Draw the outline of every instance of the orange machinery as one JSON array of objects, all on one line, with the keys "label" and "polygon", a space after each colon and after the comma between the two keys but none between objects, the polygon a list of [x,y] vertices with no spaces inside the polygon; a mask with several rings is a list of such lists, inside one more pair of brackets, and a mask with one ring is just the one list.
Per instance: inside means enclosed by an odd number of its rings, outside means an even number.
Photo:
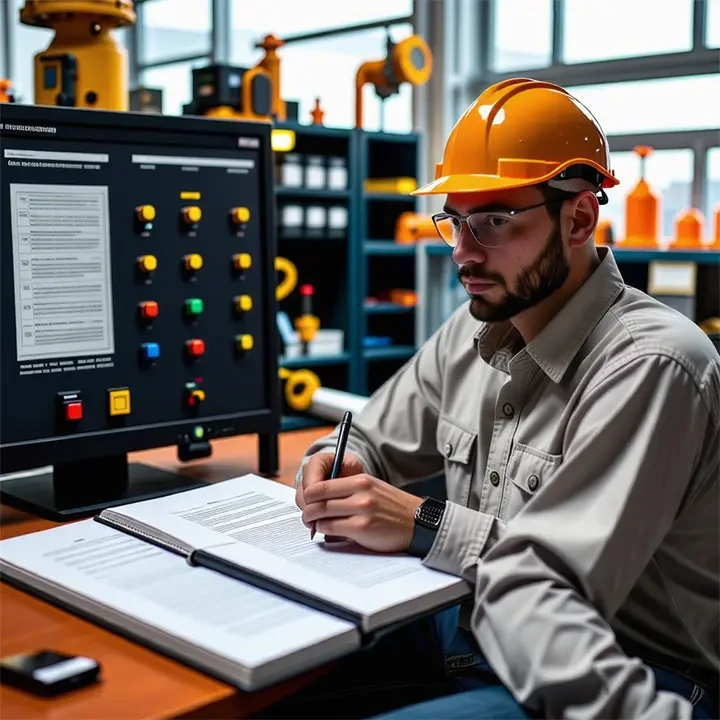
[{"label": "orange machinery", "polygon": [[387,54],[385,58],[364,63],[358,69],[356,75],[356,129],[363,128],[363,86],[369,82],[374,86],[376,94],[383,101],[398,92],[400,84],[408,82],[414,85],[424,85],[431,76],[433,64],[432,55],[428,46],[422,38],[416,35],[412,35],[396,44],[388,36],[387,45]]},{"label": "orange machinery", "polygon": [[227,65],[215,64],[193,69],[193,90],[192,101],[183,107],[184,114],[255,121],[287,120],[287,105],[280,95],[280,60],[276,50],[284,44],[282,40],[271,34],[256,46],[265,49],[265,55],[255,66],[248,68]]}]

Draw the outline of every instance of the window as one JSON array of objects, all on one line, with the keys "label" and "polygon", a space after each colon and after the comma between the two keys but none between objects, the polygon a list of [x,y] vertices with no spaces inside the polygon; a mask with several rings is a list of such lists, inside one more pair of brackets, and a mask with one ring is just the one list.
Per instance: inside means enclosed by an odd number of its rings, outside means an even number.
[{"label": "window", "polygon": [[[674,235],[675,220],[678,213],[689,208],[691,203],[693,168],[693,151],[688,149],[654,151],[646,160],[646,179],[652,190],[660,196],[662,242],[667,244]],[[623,239],[625,235],[626,199],[636,186],[640,178],[640,158],[635,152],[611,152],[611,163],[620,184],[606,191],[610,202],[600,208],[600,217],[611,220],[615,240]]]},{"label": "window", "polygon": [[183,105],[189,103],[192,99],[192,67],[200,67],[209,63],[209,57],[189,62],[185,62],[143,70],[141,84],[145,87],[163,89],[163,114],[174,115],[183,115]]},{"label": "window", "polygon": [[492,30],[495,46],[491,64],[494,71],[500,73],[518,70],[546,67],[550,64],[552,55],[552,27],[553,23],[552,0],[495,0],[492,13],[493,17]]},{"label": "window", "polygon": [[714,237],[714,213],[720,206],[720,147],[714,147],[709,149],[707,156],[707,167],[705,201],[705,234],[706,238],[710,239]]},{"label": "window", "polygon": [[143,30],[140,63],[145,64],[196,54],[210,53],[211,40],[211,17],[210,0],[150,0],[142,5]]},{"label": "window", "polygon": [[568,91],[584,104],[597,119],[607,134],[639,133],[661,131],[720,128],[720,103],[716,102],[720,94],[720,73],[709,75],[568,87]]},{"label": "window", "polygon": [[588,62],[619,58],[685,51],[692,49],[693,0],[603,0],[599,2],[588,2],[584,0],[565,0],[564,19],[564,63]]},{"label": "window", "polygon": [[[365,61],[384,58],[387,52],[385,31],[380,28],[287,45],[278,52],[281,57],[281,95],[285,101],[299,101],[299,121],[304,124],[311,121],[310,113],[318,96],[325,114],[323,122],[327,127],[355,127],[355,78],[358,67]],[[382,113],[381,104],[370,84],[363,89],[363,128],[367,130],[382,130],[394,132],[409,132],[412,128],[412,86],[403,83],[398,94],[386,99]],[[412,25],[404,24],[391,27],[391,39],[398,41],[412,34]]]},{"label": "window", "polygon": [[247,52],[258,39],[269,33],[282,37],[383,20],[389,18],[410,16],[413,12],[413,0],[335,0],[313,0],[303,3],[296,0],[259,0],[255,2],[244,0],[231,0],[231,21],[233,32],[233,40],[238,46],[238,52],[240,56]]},{"label": "window", "polygon": [[705,44],[709,47],[720,47],[720,0],[706,0],[706,31]]}]

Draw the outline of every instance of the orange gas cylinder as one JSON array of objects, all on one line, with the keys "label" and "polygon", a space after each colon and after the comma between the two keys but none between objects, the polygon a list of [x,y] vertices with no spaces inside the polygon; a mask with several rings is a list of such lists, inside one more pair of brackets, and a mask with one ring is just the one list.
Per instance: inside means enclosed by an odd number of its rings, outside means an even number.
[{"label": "orange gas cylinder", "polygon": [[440,240],[431,216],[424,215],[412,212],[403,212],[397,219],[395,231],[395,242],[403,244],[411,244],[421,240],[435,239]]},{"label": "orange gas cylinder", "polygon": [[640,179],[637,185],[628,195],[626,199],[626,231],[623,246],[632,247],[655,247],[659,244],[660,236],[660,211],[661,201],[659,195],[654,192],[645,179],[646,169],[646,159],[654,150],[648,146],[635,146],[634,150],[640,158]]},{"label": "orange gas cylinder", "polygon": [[670,246],[674,249],[698,249],[702,247],[704,219],[702,212],[695,208],[690,208],[677,215],[675,223],[675,235]]},{"label": "orange gas cylinder", "polygon": [[596,245],[605,246],[613,245],[613,230],[611,221],[607,219],[603,219],[598,221],[594,237]]}]

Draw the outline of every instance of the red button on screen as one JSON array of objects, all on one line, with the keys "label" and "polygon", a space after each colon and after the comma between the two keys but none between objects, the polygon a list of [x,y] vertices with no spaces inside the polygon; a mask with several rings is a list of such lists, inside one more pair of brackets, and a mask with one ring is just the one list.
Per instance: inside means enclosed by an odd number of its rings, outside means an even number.
[{"label": "red button on screen", "polygon": [[159,307],[157,302],[153,301],[148,301],[141,304],[141,313],[144,318],[154,318],[158,316],[159,312]]},{"label": "red button on screen", "polygon": [[70,402],[65,405],[66,415],[66,420],[71,421],[77,421],[82,419],[83,415],[83,410],[81,402]]},{"label": "red button on screen", "polygon": [[192,356],[197,357],[203,355],[205,350],[205,344],[203,340],[198,339],[194,339],[187,342],[188,353]]}]

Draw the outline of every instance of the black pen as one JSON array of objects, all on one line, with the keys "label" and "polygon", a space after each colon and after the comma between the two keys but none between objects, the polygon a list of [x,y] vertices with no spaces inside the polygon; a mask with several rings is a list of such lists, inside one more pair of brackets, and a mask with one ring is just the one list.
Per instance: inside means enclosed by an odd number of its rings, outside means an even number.
[{"label": "black pen", "polygon": [[[339,477],[342,469],[348,439],[352,423],[352,412],[346,411],[340,424],[336,446],[333,461],[328,479],[334,479]],[[311,541],[314,537],[316,532],[316,523],[313,522],[311,530]]]}]

